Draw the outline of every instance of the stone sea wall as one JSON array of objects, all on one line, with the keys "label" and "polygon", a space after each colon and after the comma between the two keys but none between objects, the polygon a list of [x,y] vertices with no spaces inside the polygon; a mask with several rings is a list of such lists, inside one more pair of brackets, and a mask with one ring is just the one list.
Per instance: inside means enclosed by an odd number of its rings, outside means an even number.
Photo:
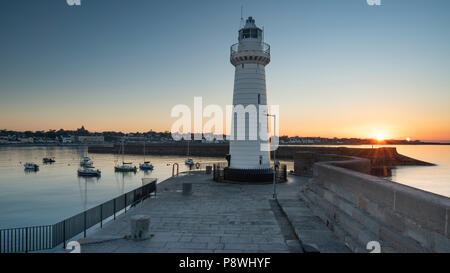
[{"label": "stone sea wall", "polygon": [[450,198],[410,187],[367,174],[367,170],[370,169],[370,160],[354,157],[335,157],[332,161],[318,162],[314,164],[312,180],[302,190],[301,196],[314,211],[353,251],[358,252],[366,248],[368,242],[375,241],[381,244],[381,252],[450,252]]}]

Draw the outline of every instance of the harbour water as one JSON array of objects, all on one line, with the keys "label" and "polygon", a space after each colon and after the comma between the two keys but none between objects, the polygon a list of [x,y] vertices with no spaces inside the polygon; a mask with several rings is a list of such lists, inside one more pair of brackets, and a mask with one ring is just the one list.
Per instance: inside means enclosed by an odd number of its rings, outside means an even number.
[{"label": "harbour water", "polygon": [[[100,178],[90,177],[77,177],[80,159],[87,153],[87,147],[0,147],[0,229],[5,228],[38,225],[52,224],[76,214],[89,208],[111,199],[142,185],[142,177],[157,178],[159,182],[171,176],[173,163],[179,163],[180,172],[189,169],[184,163],[186,156],[147,156],[145,160],[150,160],[154,166],[154,170],[145,172],[139,170],[135,173],[120,173],[114,172],[115,163],[123,161],[120,155],[108,154],[87,154],[94,161],[94,167],[100,169],[102,173]],[[132,162],[138,167],[144,160],[144,156],[125,155],[125,161]],[[24,171],[24,162],[36,162],[40,167],[38,171]],[[52,164],[42,164],[42,157],[54,157],[56,162]],[[200,162],[218,161],[218,158],[199,158]]]},{"label": "harbour water", "polygon": [[[171,176],[173,163],[178,163],[182,172],[188,169],[184,164],[185,156],[146,156],[155,167],[154,171],[148,172],[139,171],[135,173],[114,173],[114,164],[121,161],[121,157],[113,154],[87,154],[94,161],[94,167],[101,169],[103,175],[99,178],[88,178],[78,177],[76,172],[79,167],[80,158],[87,153],[87,149],[83,147],[0,147],[0,228],[4,228],[51,224],[108,200],[142,185],[141,179],[145,177],[154,177],[161,181]],[[450,193],[450,146],[436,145],[397,145],[397,149],[399,153],[421,160],[433,163],[438,165],[427,167],[400,167],[393,170],[391,180],[414,187],[449,197]],[[34,162],[40,165],[39,171],[35,172],[24,171],[23,164],[29,161]],[[135,155],[126,155],[124,160],[132,162],[137,166],[144,160],[143,156]],[[212,158],[200,157],[193,160],[203,162],[223,161],[223,158]],[[42,164],[42,157],[55,157],[56,162],[52,164]],[[288,169],[293,169],[293,162],[289,162]]]}]

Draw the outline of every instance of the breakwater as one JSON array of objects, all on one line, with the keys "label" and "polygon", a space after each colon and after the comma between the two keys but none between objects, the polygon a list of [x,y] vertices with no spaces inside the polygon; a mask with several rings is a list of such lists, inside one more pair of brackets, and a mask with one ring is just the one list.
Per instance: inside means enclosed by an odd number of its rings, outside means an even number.
[{"label": "breakwater", "polygon": [[[329,155],[352,156],[369,159],[373,168],[380,167],[389,167],[410,165],[413,166],[429,166],[433,164],[415,159],[399,154],[395,148],[388,147],[378,148],[359,148],[337,147],[311,147],[283,145],[276,150],[276,156],[278,159],[303,161],[303,164],[308,164],[312,169],[312,164],[321,160],[322,157],[329,157]],[[224,158],[229,151],[229,144],[199,143],[191,143],[189,146],[189,156],[199,157],[203,156],[208,157],[219,157]],[[188,155],[188,147],[187,143],[149,143],[145,145],[145,154],[150,155]],[[88,147],[89,153],[120,153],[121,145],[118,144],[114,145],[94,145]],[[124,144],[125,154],[132,154],[139,155],[144,154],[144,148],[143,144]]]},{"label": "breakwater", "polygon": [[368,241],[374,241],[380,245],[382,252],[450,252],[449,214],[450,208],[450,202],[449,198],[369,175],[370,160],[356,157],[337,156],[329,161],[314,163],[313,179],[302,189],[301,197],[308,205],[341,240],[354,252],[364,251]]},{"label": "breakwater", "polygon": [[[188,148],[187,143],[147,143],[145,146],[145,154],[150,155],[186,155],[193,156],[216,157],[226,158],[225,157],[229,150],[228,144],[203,144],[191,143]],[[121,144],[115,144],[113,145],[93,145],[88,147],[88,153],[119,153],[121,150]],[[144,144],[124,144],[124,154],[143,155],[144,153]]]}]

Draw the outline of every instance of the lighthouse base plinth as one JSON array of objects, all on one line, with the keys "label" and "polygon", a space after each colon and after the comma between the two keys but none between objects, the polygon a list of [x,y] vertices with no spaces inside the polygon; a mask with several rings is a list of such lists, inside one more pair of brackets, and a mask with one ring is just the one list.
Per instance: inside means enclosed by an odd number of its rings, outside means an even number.
[{"label": "lighthouse base plinth", "polygon": [[224,170],[224,180],[241,182],[250,183],[259,183],[266,182],[268,183],[273,182],[273,169],[269,168],[263,169],[239,169],[226,167]]}]

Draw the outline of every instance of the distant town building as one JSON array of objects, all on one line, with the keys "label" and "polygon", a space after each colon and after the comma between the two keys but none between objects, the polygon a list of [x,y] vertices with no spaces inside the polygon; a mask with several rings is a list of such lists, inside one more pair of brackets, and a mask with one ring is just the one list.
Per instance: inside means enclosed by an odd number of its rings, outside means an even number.
[{"label": "distant town building", "polygon": [[134,136],[133,134],[129,134],[129,135],[123,138],[126,141],[124,142],[130,143],[134,143],[148,141],[148,140],[149,139],[144,136]]},{"label": "distant town building", "polygon": [[75,138],[74,136],[70,136],[68,137],[61,137],[61,142],[64,144],[68,144],[73,143],[75,142]]},{"label": "distant town building", "polygon": [[83,143],[103,143],[104,141],[104,136],[78,136],[78,142]]},{"label": "distant town building", "polygon": [[34,141],[33,137],[28,137],[26,138],[20,138],[18,139],[20,143],[34,143]]}]

